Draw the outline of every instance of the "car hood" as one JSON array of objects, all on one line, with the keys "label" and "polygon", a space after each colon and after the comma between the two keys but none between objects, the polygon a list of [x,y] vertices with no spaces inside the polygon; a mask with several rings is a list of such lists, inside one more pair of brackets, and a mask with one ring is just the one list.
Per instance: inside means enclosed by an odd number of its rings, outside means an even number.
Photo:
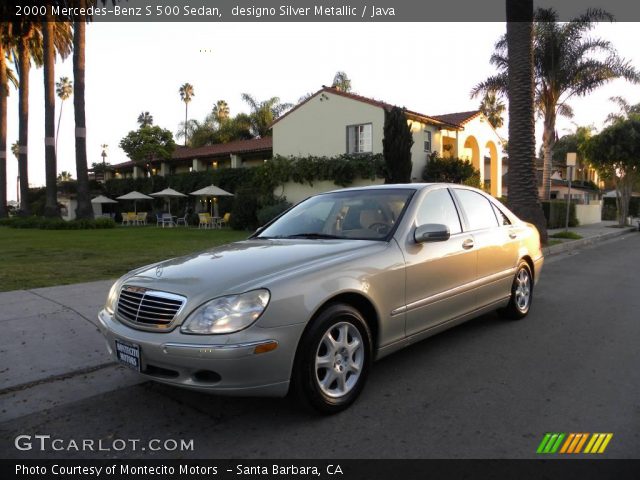
[{"label": "car hood", "polygon": [[124,283],[180,294],[193,298],[201,297],[204,299],[227,294],[240,293],[254,288],[267,287],[272,280],[311,268],[316,271],[326,265],[334,263],[355,255],[364,255],[382,250],[388,246],[386,242],[363,240],[341,240],[297,239],[293,240],[277,239],[254,239],[229,244],[191,255],[176,258],[138,269],[130,277],[125,279]]}]

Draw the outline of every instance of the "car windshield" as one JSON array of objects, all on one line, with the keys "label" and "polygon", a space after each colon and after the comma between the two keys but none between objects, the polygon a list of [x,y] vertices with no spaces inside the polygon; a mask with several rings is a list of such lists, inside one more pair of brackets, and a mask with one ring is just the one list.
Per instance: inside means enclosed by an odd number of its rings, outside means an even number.
[{"label": "car windshield", "polygon": [[301,202],[252,238],[293,238],[326,239],[336,238],[345,239],[386,240],[394,230],[415,190],[414,189],[374,189],[341,191],[318,195]]}]

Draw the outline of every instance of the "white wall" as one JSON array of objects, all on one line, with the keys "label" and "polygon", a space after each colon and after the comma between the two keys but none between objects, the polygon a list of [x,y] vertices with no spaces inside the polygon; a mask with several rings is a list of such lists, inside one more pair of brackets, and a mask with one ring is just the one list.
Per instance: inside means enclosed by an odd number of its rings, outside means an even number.
[{"label": "white wall", "polygon": [[273,126],[273,154],[285,156],[306,156],[310,155],[330,157],[346,153],[347,149],[347,125],[372,123],[372,145],[373,153],[382,153],[382,144],[384,120],[384,112],[382,108],[327,92],[321,92],[299,108],[283,118]]},{"label": "white wall", "polygon": [[598,202],[597,204],[581,205],[576,205],[576,215],[580,225],[587,225],[602,222],[602,202]]}]

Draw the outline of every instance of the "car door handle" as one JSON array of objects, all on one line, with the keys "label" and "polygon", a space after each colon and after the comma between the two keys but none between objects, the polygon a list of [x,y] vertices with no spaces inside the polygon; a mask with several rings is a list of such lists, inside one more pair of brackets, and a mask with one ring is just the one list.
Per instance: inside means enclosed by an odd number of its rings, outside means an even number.
[{"label": "car door handle", "polygon": [[467,239],[463,241],[462,245],[463,249],[467,249],[466,250],[470,249],[474,247],[474,240],[472,239]]},{"label": "car door handle", "polygon": [[513,239],[517,238],[517,234],[513,232],[510,232],[509,234],[509,238]]}]

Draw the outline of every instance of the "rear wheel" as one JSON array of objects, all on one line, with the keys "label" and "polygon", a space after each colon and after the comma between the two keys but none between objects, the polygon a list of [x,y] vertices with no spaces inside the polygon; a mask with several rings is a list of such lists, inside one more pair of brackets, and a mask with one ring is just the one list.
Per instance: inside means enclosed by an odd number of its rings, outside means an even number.
[{"label": "rear wheel", "polygon": [[318,411],[327,414],[336,413],[346,408],[354,402],[361,392],[366,381],[371,361],[372,344],[370,331],[364,319],[358,310],[347,304],[332,304],[322,311],[305,334],[299,346],[293,376],[293,387],[297,395],[304,403]]},{"label": "rear wheel", "polygon": [[523,318],[529,313],[533,298],[533,278],[530,267],[526,261],[521,261],[516,271],[511,290],[511,296],[507,307],[498,311],[502,316],[506,318],[515,320]]}]

